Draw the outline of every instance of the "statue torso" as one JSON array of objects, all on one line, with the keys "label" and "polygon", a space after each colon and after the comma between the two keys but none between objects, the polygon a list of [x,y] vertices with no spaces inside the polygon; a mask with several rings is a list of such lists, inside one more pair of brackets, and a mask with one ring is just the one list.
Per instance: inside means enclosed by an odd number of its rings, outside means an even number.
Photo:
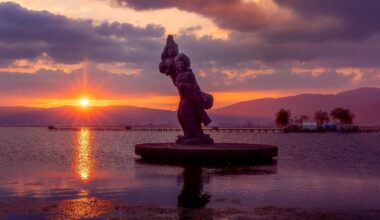
[{"label": "statue torso", "polygon": [[178,89],[180,96],[181,100],[189,100],[189,101],[194,99],[199,88],[196,81],[195,76],[190,68],[189,70],[188,70],[184,72],[178,73],[176,79],[175,84]]}]

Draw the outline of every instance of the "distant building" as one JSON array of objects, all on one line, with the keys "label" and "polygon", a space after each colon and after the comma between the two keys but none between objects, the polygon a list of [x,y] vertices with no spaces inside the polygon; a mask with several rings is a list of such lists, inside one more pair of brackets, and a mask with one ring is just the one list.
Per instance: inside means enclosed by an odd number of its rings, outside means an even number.
[{"label": "distant building", "polygon": [[358,126],[353,125],[355,124],[349,124],[333,123],[328,123],[324,125],[324,129],[330,131],[354,131],[359,129]]},{"label": "distant building", "polygon": [[333,123],[327,123],[324,125],[324,129],[329,130],[337,130],[337,124]]},{"label": "distant building", "polygon": [[311,121],[306,121],[302,122],[302,124],[301,129],[304,130],[317,130],[318,127],[317,122]]}]

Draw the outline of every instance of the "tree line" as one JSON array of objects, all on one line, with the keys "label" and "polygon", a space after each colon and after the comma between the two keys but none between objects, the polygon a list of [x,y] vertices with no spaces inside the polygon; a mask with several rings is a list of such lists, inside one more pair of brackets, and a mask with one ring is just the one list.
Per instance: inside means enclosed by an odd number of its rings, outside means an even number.
[{"label": "tree line", "polygon": [[[317,125],[321,127],[324,124],[329,122],[330,121],[330,117],[334,119],[334,120],[338,120],[341,124],[353,124],[353,119],[354,121],[355,115],[350,111],[352,110],[340,107],[339,108],[335,108],[329,113],[325,111],[320,110],[314,113],[314,120],[316,121]],[[282,127],[286,127],[290,124],[291,118],[291,111],[283,108],[282,108],[276,113],[275,117],[276,116],[275,122],[277,126]],[[308,116],[302,116],[298,119],[301,121],[308,120]]]}]

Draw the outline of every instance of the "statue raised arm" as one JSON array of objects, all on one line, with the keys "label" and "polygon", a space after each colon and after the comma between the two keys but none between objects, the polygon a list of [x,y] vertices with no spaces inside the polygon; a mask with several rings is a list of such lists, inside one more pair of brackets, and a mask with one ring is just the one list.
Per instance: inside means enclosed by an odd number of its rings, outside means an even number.
[{"label": "statue raised arm", "polygon": [[161,55],[161,61],[159,65],[159,71],[164,74],[168,76],[169,75],[174,83],[175,83],[176,73],[176,68],[174,63],[174,59],[178,54],[178,46],[175,42],[172,35],[168,35],[166,44]]}]

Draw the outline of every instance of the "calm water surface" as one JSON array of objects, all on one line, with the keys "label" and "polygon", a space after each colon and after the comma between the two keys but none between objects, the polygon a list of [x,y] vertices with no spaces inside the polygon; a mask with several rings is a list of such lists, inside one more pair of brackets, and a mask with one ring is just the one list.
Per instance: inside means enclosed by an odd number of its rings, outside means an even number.
[{"label": "calm water surface", "polygon": [[172,142],[179,133],[141,132],[106,132],[85,130],[60,132],[48,130],[44,128],[0,128],[0,204],[16,199],[64,201],[72,199],[95,198],[121,202],[129,204],[157,205],[161,207],[194,206],[213,208],[230,208],[247,209],[270,206],[292,208],[350,210],[380,210],[380,134],[290,134],[264,133],[250,134],[228,133],[212,133],[213,138],[218,142],[245,142],[278,145],[279,155],[274,164],[255,166],[246,166],[231,168],[207,168],[144,164],[137,161],[134,152],[134,144],[145,142]]}]

